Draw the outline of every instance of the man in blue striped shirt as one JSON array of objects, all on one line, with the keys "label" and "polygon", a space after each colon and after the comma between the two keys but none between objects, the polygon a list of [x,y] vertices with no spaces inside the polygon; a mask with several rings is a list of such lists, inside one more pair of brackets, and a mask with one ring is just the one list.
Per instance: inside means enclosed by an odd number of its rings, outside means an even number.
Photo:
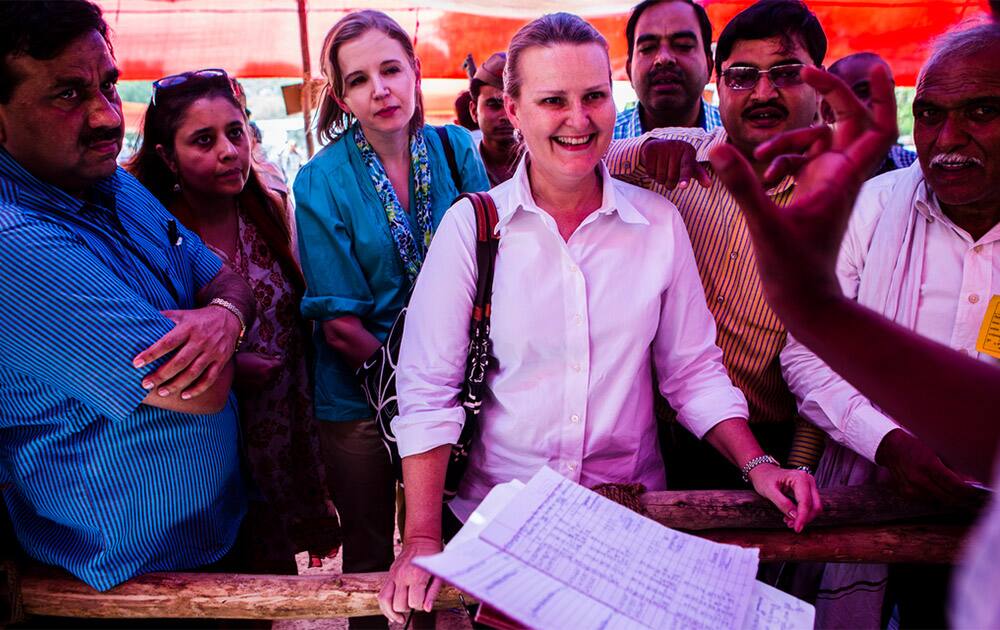
[{"label": "man in blue striped shirt", "polygon": [[705,9],[691,0],[645,0],[633,8],[626,25],[627,51],[626,71],[639,100],[638,104],[626,107],[617,117],[613,135],[614,139],[634,138],[657,127],[697,127],[710,131],[722,125],[719,110],[704,100],[703,93],[710,76],[713,63],[712,50],[712,28]]},{"label": "man in blue striped shirt", "polygon": [[193,568],[218,561],[232,548],[246,505],[238,460],[238,425],[229,389],[233,376],[232,356],[254,308],[249,288],[189,231],[175,223],[155,198],[115,164],[123,137],[123,115],[116,87],[118,74],[100,9],[85,0],[66,2],[0,2],[0,295],[0,484],[19,543],[32,558],[67,569],[97,589],[107,589],[142,572]]}]

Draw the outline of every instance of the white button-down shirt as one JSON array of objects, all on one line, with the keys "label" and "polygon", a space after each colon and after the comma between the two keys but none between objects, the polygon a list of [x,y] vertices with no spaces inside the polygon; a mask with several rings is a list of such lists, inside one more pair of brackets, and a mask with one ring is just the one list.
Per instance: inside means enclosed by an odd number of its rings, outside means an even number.
[{"label": "white button-down shirt", "polygon": [[[480,419],[480,432],[458,497],[449,505],[463,521],[494,485],[516,478],[527,481],[543,464],[588,487],[603,482],[641,482],[651,491],[665,488],[665,478],[653,415],[653,365],[659,377],[658,385],[684,425],[700,438],[722,419],[747,417],[746,401],[726,375],[683,221],[674,207],[661,196],[611,178],[602,164],[603,204],[583,221],[567,242],[560,236],[555,220],[532,200],[524,159],[513,178],[490,191],[498,207],[500,244],[493,288],[491,343],[496,360],[487,377],[488,392]],[[396,374],[401,415],[392,423],[403,457],[457,441],[466,415],[456,401],[464,375],[471,308],[476,281],[474,211],[464,200],[448,211],[433,240],[410,303]]]},{"label": "white button-down shirt", "polygon": [[[976,341],[991,296],[1000,294],[1000,224],[976,241],[947,217],[921,177],[915,180],[918,189],[901,190],[896,184],[906,178],[908,169],[900,169],[874,179],[867,183],[856,205],[837,264],[837,275],[847,297],[857,298],[862,276],[867,272],[866,267],[879,217],[893,204],[914,204],[910,211],[917,211],[927,225],[914,325],[915,332],[984,361],[999,363],[996,359],[976,351]],[[788,345],[782,353],[782,364],[786,379],[798,399],[802,415],[828,433],[833,439],[872,461],[884,436],[898,426],[867,399],[793,338],[789,337]],[[880,305],[865,305],[878,309]]]},{"label": "white button-down shirt", "polygon": [[995,226],[978,240],[974,240],[968,232],[954,224],[943,212],[934,196],[921,189],[915,206],[928,223],[925,254],[915,328],[916,332],[974,357],[995,362],[995,358],[976,352],[976,343],[991,295],[1000,294],[1000,224]]}]

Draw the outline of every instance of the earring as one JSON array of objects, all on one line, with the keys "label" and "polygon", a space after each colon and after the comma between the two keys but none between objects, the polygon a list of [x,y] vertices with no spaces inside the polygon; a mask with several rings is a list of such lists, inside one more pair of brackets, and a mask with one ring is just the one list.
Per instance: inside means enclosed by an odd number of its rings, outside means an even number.
[{"label": "earring", "polygon": [[174,193],[178,193],[181,191],[181,187],[179,183],[180,182],[178,182],[173,185],[172,190]]},{"label": "earring", "polygon": [[523,140],[521,132],[519,129],[515,128],[513,132],[514,137],[515,141],[519,143],[523,142]]}]

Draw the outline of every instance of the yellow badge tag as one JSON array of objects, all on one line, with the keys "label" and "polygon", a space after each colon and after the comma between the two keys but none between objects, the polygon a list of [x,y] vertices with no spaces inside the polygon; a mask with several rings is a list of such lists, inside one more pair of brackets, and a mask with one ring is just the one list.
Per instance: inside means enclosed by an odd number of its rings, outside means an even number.
[{"label": "yellow badge tag", "polygon": [[994,295],[989,302],[986,312],[979,334],[976,346],[977,351],[988,354],[996,358],[1000,358],[1000,295]]}]

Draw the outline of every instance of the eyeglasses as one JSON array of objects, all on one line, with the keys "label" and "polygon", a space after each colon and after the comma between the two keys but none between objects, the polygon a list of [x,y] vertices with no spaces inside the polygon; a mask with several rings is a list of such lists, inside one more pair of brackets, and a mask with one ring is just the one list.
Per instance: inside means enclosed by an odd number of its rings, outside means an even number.
[{"label": "eyeglasses", "polygon": [[160,90],[169,89],[179,86],[194,78],[222,78],[228,80],[232,87],[232,81],[225,70],[217,68],[204,69],[166,76],[153,82],[152,90],[151,102],[155,107],[157,94]]},{"label": "eyeglasses", "polygon": [[806,64],[784,64],[774,66],[766,70],[748,66],[733,66],[723,71],[722,75],[725,85],[732,90],[751,90],[756,87],[762,75],[767,75],[772,85],[777,88],[786,88],[802,84],[801,72]]}]

